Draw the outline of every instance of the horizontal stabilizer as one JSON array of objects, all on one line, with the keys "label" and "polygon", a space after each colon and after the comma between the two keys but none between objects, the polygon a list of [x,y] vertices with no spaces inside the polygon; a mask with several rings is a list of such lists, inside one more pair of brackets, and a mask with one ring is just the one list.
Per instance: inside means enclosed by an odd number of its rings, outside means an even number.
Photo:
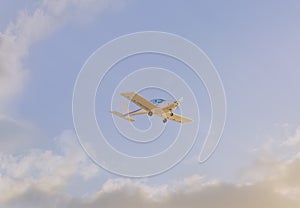
[{"label": "horizontal stabilizer", "polygon": [[126,116],[119,112],[115,111],[111,111],[111,113],[126,120],[133,122],[135,121],[133,118],[127,115]]}]

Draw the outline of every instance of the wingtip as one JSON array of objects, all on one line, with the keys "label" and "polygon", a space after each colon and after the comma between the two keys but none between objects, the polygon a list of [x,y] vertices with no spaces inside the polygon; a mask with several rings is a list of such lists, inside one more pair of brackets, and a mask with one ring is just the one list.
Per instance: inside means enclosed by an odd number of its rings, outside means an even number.
[{"label": "wingtip", "polygon": [[185,118],[181,120],[183,122],[181,123],[186,123],[193,122],[193,120],[188,118]]},{"label": "wingtip", "polygon": [[122,93],[120,93],[120,95],[126,98],[128,95],[128,93],[124,92]]}]

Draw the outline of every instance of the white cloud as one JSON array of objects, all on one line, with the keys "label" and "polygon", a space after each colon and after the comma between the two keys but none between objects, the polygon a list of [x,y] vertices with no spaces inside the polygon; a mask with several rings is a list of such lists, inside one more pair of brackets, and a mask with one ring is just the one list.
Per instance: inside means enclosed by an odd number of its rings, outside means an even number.
[{"label": "white cloud", "polygon": [[90,19],[98,12],[108,7],[113,7],[114,5],[118,5],[123,1],[119,0],[110,1],[108,0],[44,0],[40,2],[39,7],[32,12],[25,10],[21,11],[16,20],[16,22],[11,22],[8,26],[2,33],[0,31],[0,111],[7,105],[7,102],[14,98],[17,94],[21,92],[28,77],[28,70],[23,62],[27,56],[32,45],[38,41],[45,38],[56,30],[63,24],[68,21],[73,21],[77,22],[83,19]]},{"label": "white cloud", "polygon": [[[6,207],[21,207],[25,205],[29,207],[39,207],[41,204],[44,207],[53,207],[53,200],[55,203],[55,207],[74,208],[81,208],[85,207],[90,208],[98,207],[113,208],[121,207],[128,208],[142,207],[147,208],[162,208],[169,207],[176,208],[193,207],[197,208],[201,207],[210,208],[226,207],[235,208],[250,208],[254,207],[261,208],[269,207],[276,208],[297,208],[300,206],[299,193],[294,197],[289,196],[288,191],[282,191],[276,189],[276,186],[269,181],[252,184],[228,184],[220,182],[209,183],[199,182],[193,184],[183,183],[179,186],[169,186],[165,185],[159,186],[152,186],[127,179],[117,179],[115,180],[108,180],[103,186],[99,192],[91,196],[83,197],[72,197],[64,193],[53,192],[49,192],[34,188],[27,189],[23,194],[11,199],[5,203]],[[159,193],[154,196],[153,193]]]},{"label": "white cloud", "polygon": [[[250,208],[254,207],[261,208],[269,207],[276,208],[300,208],[300,154],[295,154],[290,158],[282,160],[275,158],[267,158],[263,155],[259,155],[257,161],[248,171],[262,176],[258,179],[239,182],[226,183],[214,180],[206,181],[202,176],[196,175],[177,181],[172,184],[149,185],[146,181],[127,179],[123,178],[107,180],[97,192],[83,196],[75,196],[68,194],[65,188],[73,182],[71,178],[75,176],[92,177],[98,174],[99,169],[90,162],[83,153],[72,131],[66,131],[56,139],[62,150],[60,154],[50,151],[44,151],[36,150],[20,158],[9,155],[2,155],[0,163],[0,201],[6,208],[27,207],[36,207],[81,208],[85,207],[90,208],[102,207],[109,208],[115,208],[119,207],[130,208],[140,207],[149,208],[161,208],[170,207],[174,208],[193,207],[197,208],[201,207],[210,208],[226,207],[235,208]],[[86,176],[86,170],[90,172]],[[80,189],[80,185],[76,186]]]},{"label": "white cloud", "polygon": [[[16,23],[10,23],[7,28],[4,32],[0,34],[1,41],[0,46],[0,100],[3,105],[21,91],[25,81],[28,75],[28,71],[23,64],[23,60],[25,59],[32,44],[41,39],[45,37],[49,32],[53,30],[55,26],[55,22],[53,18],[46,14],[43,10],[38,9],[32,14],[30,14],[26,11],[22,11],[18,17]],[[2,108],[5,106],[0,106]]]},{"label": "white cloud", "polygon": [[294,146],[299,146],[300,144],[300,128],[299,126],[296,130],[296,133],[292,136],[287,139],[284,143],[284,145],[291,146],[296,147]]},{"label": "white cloud", "polygon": [[5,153],[20,153],[30,148],[34,148],[35,147],[40,146],[42,141],[38,141],[39,133],[37,129],[34,126],[27,122],[11,118],[12,117],[2,116],[0,114],[0,152]]},{"label": "white cloud", "polygon": [[99,174],[99,168],[92,163],[83,152],[80,146],[76,140],[75,134],[71,131],[65,131],[56,139],[60,152],[55,152],[48,150],[32,150],[26,154],[16,155],[1,153],[0,156],[0,204],[4,204],[9,201],[27,194],[28,192],[33,190],[36,192],[46,193],[51,195],[58,191],[62,191],[73,177],[77,176],[81,176],[87,179]]}]

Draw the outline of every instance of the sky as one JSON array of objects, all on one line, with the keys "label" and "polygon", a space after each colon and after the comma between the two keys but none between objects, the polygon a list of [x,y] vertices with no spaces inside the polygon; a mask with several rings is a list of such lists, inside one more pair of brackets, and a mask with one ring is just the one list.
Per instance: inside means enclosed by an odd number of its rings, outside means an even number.
[{"label": "sky", "polygon": [[[22,1],[1,1],[0,18],[0,207],[10,208],[29,207],[194,207],[214,208],[219,207],[299,207],[300,185],[300,158],[299,154],[300,136],[300,98],[298,94],[300,73],[299,68],[300,31],[298,26],[300,4],[297,0],[281,1],[194,1],[186,2],[180,1],[92,0],[88,1],[78,0],[26,0]],[[201,80],[197,79],[190,68],[174,58],[159,54],[140,54],[123,59],[112,67],[99,85],[95,99],[95,110],[98,123],[110,145],[116,149],[129,155],[140,157],[152,155],[163,151],[172,144],[174,135],[181,131],[179,124],[169,122],[164,126],[160,118],[137,117],[133,127],[108,113],[111,109],[121,111],[119,103],[126,100],[118,95],[112,96],[122,81],[139,70],[148,67],[164,68],[181,77],[194,93],[198,109],[192,108],[192,98],[182,93],[172,77],[155,75],[141,78],[135,82],[141,86],[146,83],[162,80],[174,87],[172,91],[165,91],[161,88],[145,88],[139,92],[146,98],[161,98],[174,100],[184,96],[184,101],[177,112],[196,119],[199,110],[200,122],[193,122],[190,126],[199,127],[195,143],[186,156],[175,167],[154,176],[137,179],[114,174],[98,166],[88,157],[79,143],[73,122],[72,109],[72,96],[78,74],[90,56],[99,48],[110,41],[121,36],[142,31],[159,31],[178,35],[196,44],[210,59],[218,72],[224,87],[227,106],[225,128],[217,149],[205,163],[199,163],[197,159],[209,127],[211,116],[210,96]],[[116,124],[129,129],[164,128],[164,133],[152,142],[143,144],[127,140],[118,130]],[[130,90],[131,84],[124,85]],[[135,104],[129,107],[135,109]]]}]

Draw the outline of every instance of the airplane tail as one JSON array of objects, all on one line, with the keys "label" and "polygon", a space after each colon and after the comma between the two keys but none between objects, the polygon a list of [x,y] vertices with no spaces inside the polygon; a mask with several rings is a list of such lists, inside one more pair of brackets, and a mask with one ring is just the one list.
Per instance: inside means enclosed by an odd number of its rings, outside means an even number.
[{"label": "airplane tail", "polygon": [[183,97],[182,97],[178,99],[178,103],[181,104],[183,101]]},{"label": "airplane tail", "polygon": [[119,112],[115,111],[111,111],[111,113],[126,120],[133,122],[135,121],[133,118],[127,115],[126,116]]}]

